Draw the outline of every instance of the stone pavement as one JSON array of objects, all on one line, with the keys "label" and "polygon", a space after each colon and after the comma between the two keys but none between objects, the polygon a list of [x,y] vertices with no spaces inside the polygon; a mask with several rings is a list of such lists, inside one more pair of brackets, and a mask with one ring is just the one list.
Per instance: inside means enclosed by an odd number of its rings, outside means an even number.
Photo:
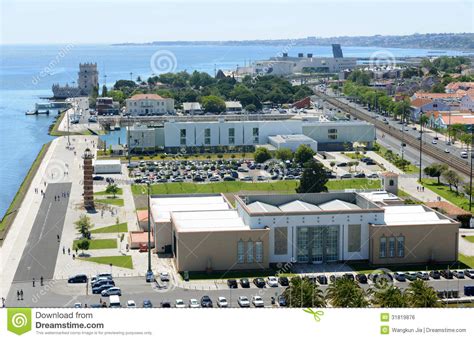
[{"label": "stone pavement", "polygon": [[423,202],[434,201],[446,201],[446,200],[432,191],[425,186],[423,192],[416,189],[421,186],[418,180],[418,175],[401,175],[398,182],[399,188],[409,194],[416,199]]}]

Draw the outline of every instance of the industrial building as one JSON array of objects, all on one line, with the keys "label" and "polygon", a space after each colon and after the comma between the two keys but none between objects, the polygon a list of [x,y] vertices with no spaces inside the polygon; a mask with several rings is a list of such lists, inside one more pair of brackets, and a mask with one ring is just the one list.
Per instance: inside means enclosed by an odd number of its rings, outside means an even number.
[{"label": "industrial building", "polygon": [[456,262],[458,250],[458,231],[459,223],[442,214],[423,205],[406,205],[392,194],[383,191],[362,193],[350,192],[340,192],[305,194],[235,195],[235,209],[224,195],[184,195],[152,196],[152,230],[157,251],[173,254],[178,271],[194,271],[260,269],[279,263],[322,263],[354,261],[366,261],[375,265],[437,263]]},{"label": "industrial building", "polygon": [[119,174],[122,172],[122,168],[120,159],[112,159],[102,160],[94,159],[93,162],[94,174]]},{"label": "industrial building", "polygon": [[345,150],[356,142],[364,144],[370,149],[375,139],[375,129],[373,125],[362,121],[325,121],[296,119],[265,121],[226,121],[222,119],[216,121],[210,121],[165,122],[162,126],[148,127],[139,125],[133,126],[129,129],[131,152],[144,152],[148,150],[160,149],[171,153],[180,152],[184,149],[198,149],[203,148],[211,150],[217,148],[223,148],[236,149],[261,145],[272,145],[276,147],[281,144],[285,147],[295,148],[297,143],[303,143],[319,150]]}]

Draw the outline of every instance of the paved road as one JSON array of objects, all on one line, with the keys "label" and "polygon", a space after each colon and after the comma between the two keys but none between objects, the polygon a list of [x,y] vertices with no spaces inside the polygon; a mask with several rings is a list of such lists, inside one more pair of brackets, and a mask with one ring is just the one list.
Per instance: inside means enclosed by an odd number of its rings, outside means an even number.
[{"label": "paved road", "polygon": [[57,236],[62,234],[63,227],[69,198],[60,197],[59,203],[53,198],[57,195],[61,196],[63,192],[69,192],[71,188],[71,183],[52,183],[47,186],[46,192],[33,226],[16,272],[13,281],[31,281],[34,277],[38,282],[41,275],[46,280],[54,278],[53,277],[59,246]]},{"label": "paved road", "polygon": [[[183,299],[187,305],[192,297],[199,300],[202,296],[207,295],[214,301],[214,308],[218,297],[223,296],[230,302],[230,307],[239,307],[237,300],[240,295],[250,298],[256,295],[261,296],[266,306],[271,306],[271,298],[281,294],[286,287],[268,288],[258,289],[252,283],[250,288],[226,289],[197,290],[175,287],[171,284],[168,289],[160,290],[150,283],[146,283],[143,277],[131,277],[127,278],[118,278],[114,279],[117,286],[121,288],[123,294],[121,298],[123,307],[128,300],[134,300],[138,306],[141,306],[144,299],[149,299],[155,307],[159,307],[161,302],[169,302],[173,304],[176,299]],[[7,299],[7,307],[71,307],[77,302],[90,305],[99,303],[101,298],[99,294],[92,294],[85,284],[67,284],[65,280],[46,281],[43,287],[37,285],[34,289],[30,282],[15,283],[10,294]],[[429,279],[428,283],[436,290],[458,290],[460,297],[464,296],[464,286],[474,286],[474,280],[469,278],[463,279],[453,279],[449,280],[442,278],[438,280]],[[24,301],[17,301],[16,294],[16,289],[24,289]],[[403,289],[408,287],[409,282],[399,282],[395,281],[394,285]],[[365,289],[373,287],[373,283],[360,285]],[[320,287],[324,293],[328,285],[321,285]],[[102,298],[103,301],[108,302],[108,298]]]}]

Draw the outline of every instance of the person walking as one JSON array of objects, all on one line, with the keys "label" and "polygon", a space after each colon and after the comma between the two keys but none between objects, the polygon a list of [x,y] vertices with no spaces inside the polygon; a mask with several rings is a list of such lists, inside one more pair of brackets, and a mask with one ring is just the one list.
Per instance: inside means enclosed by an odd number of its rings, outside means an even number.
[{"label": "person walking", "polygon": [[43,286],[44,285],[43,280],[43,276],[41,276],[40,279],[40,285]]},{"label": "person walking", "polygon": [[71,252],[69,247],[68,250],[68,255],[70,255],[70,251]]},{"label": "person walking", "polygon": [[34,279],[33,277],[32,282],[33,287],[35,287],[35,277]]},{"label": "person walking", "polygon": [[65,254],[65,246],[63,246],[63,254]]},{"label": "person walking", "polygon": [[18,289],[17,292],[17,300],[20,300],[20,293]]},{"label": "person walking", "polygon": [[20,299],[23,300],[24,299],[23,296],[23,291],[21,288],[20,293]]}]

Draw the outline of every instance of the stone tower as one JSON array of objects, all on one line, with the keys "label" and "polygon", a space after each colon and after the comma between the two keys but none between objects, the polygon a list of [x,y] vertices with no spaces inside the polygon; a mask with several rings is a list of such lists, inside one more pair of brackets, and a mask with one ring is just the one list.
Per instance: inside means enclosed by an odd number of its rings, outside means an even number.
[{"label": "stone tower", "polygon": [[90,96],[94,88],[94,87],[98,87],[98,80],[99,74],[97,68],[97,63],[81,63],[79,66],[78,81],[78,85],[81,95],[85,95]]},{"label": "stone tower", "polygon": [[398,195],[398,174],[391,172],[386,172],[381,174],[382,181],[382,185],[384,190],[395,195]]},{"label": "stone tower", "polygon": [[94,210],[93,182],[93,167],[92,162],[93,156],[90,149],[87,147],[83,156],[84,161],[83,164],[83,170],[84,174],[83,181],[83,192],[84,206],[86,210]]}]

